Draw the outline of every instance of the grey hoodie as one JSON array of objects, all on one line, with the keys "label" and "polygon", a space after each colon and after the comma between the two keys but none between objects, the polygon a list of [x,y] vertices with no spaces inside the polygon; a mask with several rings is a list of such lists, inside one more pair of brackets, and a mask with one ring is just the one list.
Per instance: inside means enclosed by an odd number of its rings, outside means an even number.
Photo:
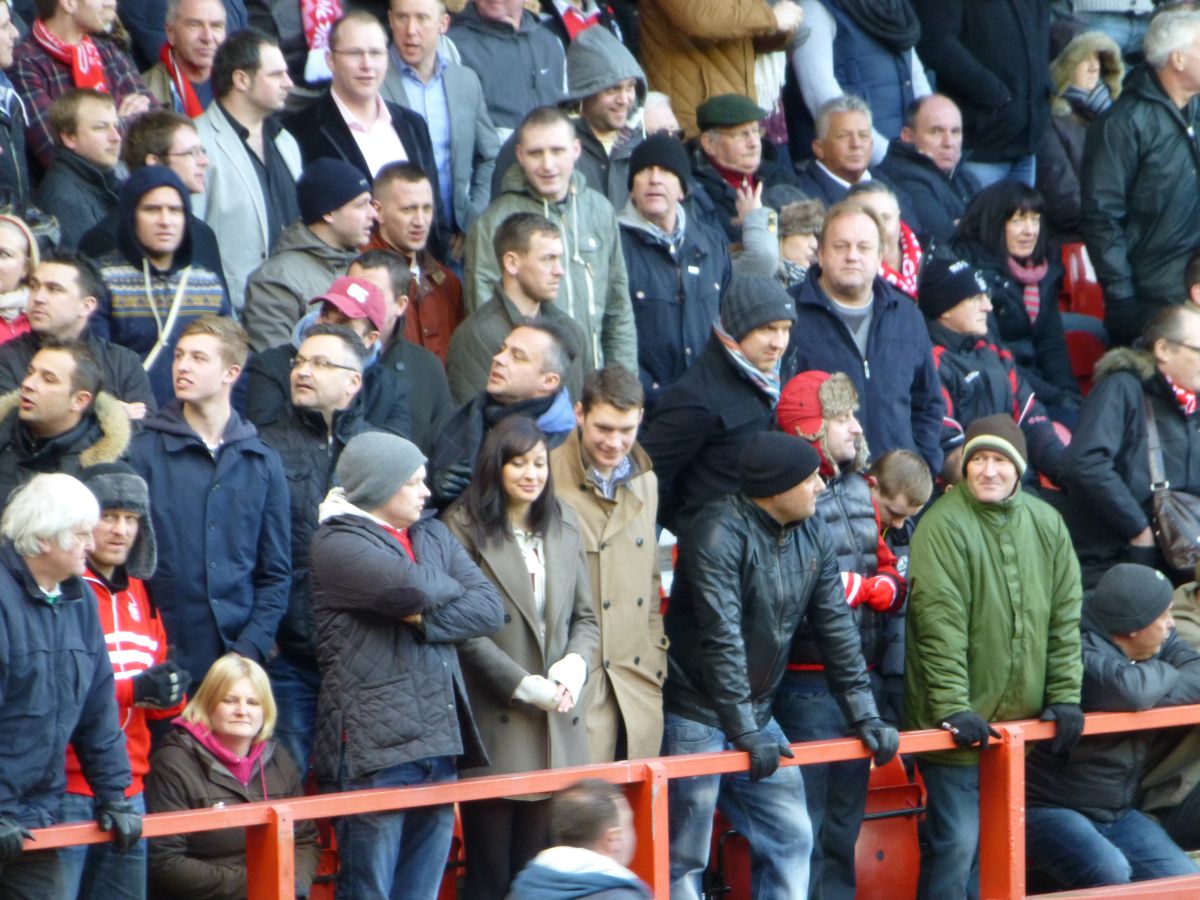
[{"label": "grey hoodie", "polygon": [[247,331],[252,349],[257,352],[286,343],[291,339],[293,327],[308,311],[308,300],[324,293],[335,279],[344,273],[357,254],[357,250],[344,250],[331,246],[319,238],[301,221],[296,221],[282,233],[274,251],[251,275],[246,284],[246,299],[242,314],[242,322]]},{"label": "grey hoodie", "polygon": [[500,279],[492,241],[498,227],[508,216],[521,211],[543,215],[556,224],[564,244],[564,272],[556,302],[557,307],[579,323],[592,340],[592,358],[596,367],[618,364],[637,374],[637,341],[625,262],[622,252],[616,213],[607,199],[587,186],[584,176],[577,170],[573,172],[567,196],[560,202],[551,202],[540,196],[526,178],[519,165],[512,166],[504,176],[502,190],[472,226],[466,242],[464,291],[467,308],[472,312],[490,298]]}]

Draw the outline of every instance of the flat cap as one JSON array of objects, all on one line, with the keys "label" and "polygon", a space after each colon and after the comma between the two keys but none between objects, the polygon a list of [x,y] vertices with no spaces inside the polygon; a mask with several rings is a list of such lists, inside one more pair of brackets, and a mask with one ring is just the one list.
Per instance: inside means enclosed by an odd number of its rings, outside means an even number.
[{"label": "flat cap", "polygon": [[736,94],[723,94],[707,98],[696,110],[697,122],[700,130],[705,131],[710,129],[736,126],[749,122],[756,122],[766,118],[769,112],[744,95]]}]

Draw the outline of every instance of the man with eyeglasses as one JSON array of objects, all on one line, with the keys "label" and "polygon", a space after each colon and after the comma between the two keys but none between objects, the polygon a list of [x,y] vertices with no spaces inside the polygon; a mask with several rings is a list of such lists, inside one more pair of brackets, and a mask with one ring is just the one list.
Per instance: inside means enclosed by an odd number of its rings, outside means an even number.
[{"label": "man with eyeglasses", "polygon": [[[288,607],[275,638],[280,652],[267,666],[279,712],[275,734],[291,754],[302,774],[307,772],[315,730],[321,678],[316,656],[309,581],[309,547],[318,522],[318,506],[333,485],[333,470],[347,442],[356,435],[373,429],[364,416],[364,370],[370,353],[359,334],[347,324],[314,324],[298,347],[275,348],[289,351],[288,401],[279,419],[261,428],[260,437],[279,453],[288,482],[291,514],[292,578]],[[374,295],[366,294],[372,307],[382,307],[382,297],[374,286],[360,280],[340,279],[322,302],[344,308],[355,302],[349,291],[373,289]]]},{"label": "man with eyeglasses", "polygon": [[761,206],[762,191],[777,184],[798,184],[795,175],[776,158],[773,146],[763,141],[761,121],[769,114],[748,97],[738,94],[724,94],[708,98],[695,110],[700,134],[692,149],[692,174],[719,209],[719,218],[730,241],[742,241],[742,225],[747,213]]},{"label": "man with eyeglasses", "polygon": [[1178,582],[1191,580],[1194,573],[1169,570],[1158,550],[1153,531],[1153,481],[1149,467],[1147,409],[1152,410],[1160,444],[1164,479],[1173,491],[1200,495],[1200,431],[1197,419],[1197,394],[1200,390],[1200,311],[1188,303],[1165,308],[1151,319],[1142,334],[1141,349],[1116,348],[1105,355],[1097,366],[1094,387],[1085,400],[1062,466],[1062,485],[1070,502],[1065,514],[1081,563],[1085,589],[1096,584],[1103,573],[1119,561],[1141,563],[1167,572]]},{"label": "man with eyeglasses", "polygon": [[338,20],[330,31],[327,61],[332,74],[330,86],[316,102],[292,115],[286,121],[288,128],[298,141],[306,165],[321,157],[350,161],[370,183],[382,167],[390,162],[407,161],[417,164],[428,175],[438,197],[437,166],[428,129],[423,118],[415,112],[384,100],[380,92],[388,67],[387,35],[377,18],[366,11],[354,11]]},{"label": "man with eyeglasses", "polygon": [[315,327],[341,326],[350,329],[364,347],[364,358],[360,367],[362,417],[374,428],[395,433],[407,438],[413,434],[410,400],[411,379],[395,367],[380,363],[382,356],[381,335],[387,323],[387,300],[379,287],[368,278],[343,276],[336,279],[328,290],[310,301],[311,311],[296,325],[291,341],[253,355],[247,366],[246,415],[256,426],[265,427],[286,418],[291,390],[289,384],[299,358],[301,346]]}]

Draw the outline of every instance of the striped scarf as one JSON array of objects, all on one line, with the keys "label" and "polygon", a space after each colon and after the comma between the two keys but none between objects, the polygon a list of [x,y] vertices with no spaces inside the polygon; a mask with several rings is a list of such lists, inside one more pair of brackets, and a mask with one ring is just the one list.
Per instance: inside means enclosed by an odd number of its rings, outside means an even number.
[{"label": "striped scarf", "polygon": [[780,396],[781,386],[780,362],[776,364],[773,372],[767,373],[761,371],[747,359],[736,340],[724,330],[718,320],[713,326],[714,332],[742,376],[753,385],[769,397],[773,406],[777,404]]},{"label": "striped scarf", "polygon": [[1010,256],[1007,261],[1010,274],[1023,286],[1023,302],[1031,323],[1036,321],[1040,310],[1041,301],[1040,296],[1039,283],[1047,274],[1049,263],[1045,261],[1035,266],[1025,266]]}]

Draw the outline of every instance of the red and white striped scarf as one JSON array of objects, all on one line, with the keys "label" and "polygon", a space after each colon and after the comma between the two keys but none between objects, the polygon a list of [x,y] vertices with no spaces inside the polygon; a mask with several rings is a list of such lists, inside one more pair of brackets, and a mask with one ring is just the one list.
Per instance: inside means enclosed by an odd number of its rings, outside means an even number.
[{"label": "red and white striped scarf", "polygon": [[110,90],[99,51],[91,36],[86,35],[77,43],[73,45],[64,42],[49,30],[41,19],[35,19],[31,32],[33,39],[53,58],[61,63],[72,66],[72,83],[77,88],[87,88],[110,94]]}]

